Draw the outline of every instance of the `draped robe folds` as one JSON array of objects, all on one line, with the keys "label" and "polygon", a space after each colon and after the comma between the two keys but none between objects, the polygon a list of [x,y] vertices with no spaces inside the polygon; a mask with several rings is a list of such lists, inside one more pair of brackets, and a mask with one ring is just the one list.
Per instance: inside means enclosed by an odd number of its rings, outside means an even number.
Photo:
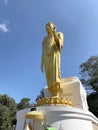
[{"label": "draped robe folds", "polygon": [[43,50],[42,55],[42,63],[45,71],[47,83],[48,87],[50,87],[54,84],[56,83],[60,83],[61,74],[60,73],[60,61],[61,53],[61,49],[63,46],[63,33],[59,32],[56,34],[59,40],[59,44],[58,42],[60,49],[58,49],[57,45],[54,39],[54,36],[53,35],[47,36],[45,37],[42,43]]}]

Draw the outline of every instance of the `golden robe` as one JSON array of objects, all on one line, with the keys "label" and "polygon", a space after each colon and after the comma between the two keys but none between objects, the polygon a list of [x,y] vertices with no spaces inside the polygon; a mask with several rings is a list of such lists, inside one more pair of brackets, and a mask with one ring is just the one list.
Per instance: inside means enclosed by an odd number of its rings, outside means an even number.
[{"label": "golden robe", "polygon": [[59,32],[56,34],[59,40],[59,44],[58,42],[60,49],[60,51],[58,48],[55,39],[54,41],[54,37],[53,35],[47,36],[45,37],[42,43],[43,50],[42,53],[42,63],[45,71],[47,83],[48,87],[50,87],[54,84],[56,83],[60,83],[61,74],[60,73],[60,63],[61,53],[61,49],[63,46],[63,40],[64,42],[63,38],[64,40],[63,35],[63,33]]}]

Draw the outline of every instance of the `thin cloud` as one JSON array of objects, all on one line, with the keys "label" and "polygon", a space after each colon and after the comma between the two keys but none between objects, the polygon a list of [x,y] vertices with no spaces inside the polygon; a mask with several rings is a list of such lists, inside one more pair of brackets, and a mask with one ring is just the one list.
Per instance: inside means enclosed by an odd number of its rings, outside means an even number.
[{"label": "thin cloud", "polygon": [[7,5],[8,1],[9,0],[4,0],[5,5]]},{"label": "thin cloud", "polygon": [[5,33],[11,30],[7,28],[7,23],[3,23],[1,24],[0,25],[0,31],[4,32]]}]

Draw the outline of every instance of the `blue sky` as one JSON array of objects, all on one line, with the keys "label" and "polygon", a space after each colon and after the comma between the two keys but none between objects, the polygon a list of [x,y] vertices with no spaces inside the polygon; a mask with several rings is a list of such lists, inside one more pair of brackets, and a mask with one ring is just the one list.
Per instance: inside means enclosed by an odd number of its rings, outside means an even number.
[{"label": "blue sky", "polygon": [[98,0],[41,0],[0,0],[0,94],[7,94],[12,97],[18,102],[24,97],[29,97],[33,103],[40,91],[46,84],[45,75],[41,72],[40,67],[42,47],[41,45],[43,37],[46,35],[45,24],[49,21],[54,22],[57,26],[57,31],[60,31],[64,33],[64,46],[62,50],[61,65],[61,71],[62,77],[79,76],[80,78],[79,72],[79,68],[80,64],[86,61],[90,56],[94,55],[98,55]]}]

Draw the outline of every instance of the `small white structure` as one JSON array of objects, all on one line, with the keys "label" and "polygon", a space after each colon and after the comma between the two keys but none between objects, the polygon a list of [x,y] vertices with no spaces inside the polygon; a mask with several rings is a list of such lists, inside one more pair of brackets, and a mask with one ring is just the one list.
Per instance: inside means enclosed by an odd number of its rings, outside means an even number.
[{"label": "small white structure", "polygon": [[[89,113],[86,97],[86,93],[80,81],[77,77],[72,77],[68,78],[62,79],[61,86],[61,91],[60,93],[61,97],[65,97],[71,99],[74,105],[72,106],[74,107],[69,106],[65,105],[67,106],[61,105],[63,104],[53,105],[49,104],[43,105],[36,107],[36,111],[35,112],[30,110],[30,108],[22,110],[17,113],[17,123],[16,130],[24,130],[24,128],[26,128],[27,123],[28,125],[29,130],[44,130],[46,128],[42,125],[44,124],[46,126],[48,125],[53,127],[57,130],[98,130],[98,120],[90,111]],[[51,95],[47,88],[44,88],[44,92],[45,98],[51,97]],[[31,129],[30,129],[29,124],[32,126]],[[28,113],[29,112],[31,113]]]}]

